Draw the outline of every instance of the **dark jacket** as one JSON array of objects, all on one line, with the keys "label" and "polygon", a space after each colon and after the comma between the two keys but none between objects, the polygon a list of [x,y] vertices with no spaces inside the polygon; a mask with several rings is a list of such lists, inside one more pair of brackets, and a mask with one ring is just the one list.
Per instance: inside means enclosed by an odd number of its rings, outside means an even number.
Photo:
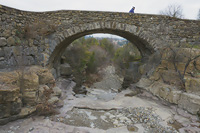
[{"label": "dark jacket", "polygon": [[134,13],[134,9],[133,8],[128,12],[130,13]]}]

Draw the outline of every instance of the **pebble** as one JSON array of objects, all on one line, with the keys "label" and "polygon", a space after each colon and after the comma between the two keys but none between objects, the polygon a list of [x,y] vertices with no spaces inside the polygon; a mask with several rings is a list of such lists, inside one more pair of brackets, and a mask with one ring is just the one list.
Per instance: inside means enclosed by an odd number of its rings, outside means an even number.
[{"label": "pebble", "polygon": [[[153,108],[145,107],[138,107],[134,108],[129,108],[119,109],[116,114],[115,117],[112,118],[115,119],[113,123],[116,127],[127,125],[130,125],[126,127],[129,131],[134,129],[131,128],[130,124],[140,123],[144,125],[146,131],[156,132],[177,133],[178,133],[174,128],[170,127],[171,128],[162,126],[159,122],[161,122],[162,121],[160,117],[151,109]],[[134,127],[133,124],[132,126]]]}]

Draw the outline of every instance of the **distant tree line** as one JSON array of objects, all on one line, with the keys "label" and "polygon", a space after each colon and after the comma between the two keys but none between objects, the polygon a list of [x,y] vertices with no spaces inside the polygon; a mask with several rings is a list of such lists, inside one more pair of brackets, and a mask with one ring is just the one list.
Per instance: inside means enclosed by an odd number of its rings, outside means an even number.
[{"label": "distant tree line", "polygon": [[[63,64],[64,63],[69,63],[73,70],[73,75],[78,78],[85,78],[81,80],[86,80],[86,82],[88,81],[97,80],[98,76],[99,75],[95,75],[98,71],[99,70],[105,66],[108,65],[112,64],[117,66],[117,68],[121,69],[125,69],[129,66],[129,62],[137,61],[141,59],[141,57],[140,53],[135,46],[130,43],[126,44],[122,46],[116,45],[111,42],[110,39],[103,38],[99,40],[100,39],[92,38],[85,38],[83,37],[76,40],[69,46],[68,47],[62,56],[64,60]],[[77,76],[81,75],[81,77]]]}]

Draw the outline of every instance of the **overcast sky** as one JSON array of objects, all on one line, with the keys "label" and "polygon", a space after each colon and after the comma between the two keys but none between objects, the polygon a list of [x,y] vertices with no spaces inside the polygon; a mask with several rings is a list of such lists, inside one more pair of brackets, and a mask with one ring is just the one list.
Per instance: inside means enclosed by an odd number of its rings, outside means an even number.
[{"label": "overcast sky", "polygon": [[[159,12],[160,11],[165,9],[168,5],[173,4],[181,5],[182,6],[184,18],[189,19],[196,19],[197,17],[198,12],[200,8],[200,0],[0,0],[0,4],[11,7],[23,10],[32,11],[42,11],[65,10],[82,10],[97,11],[101,11],[122,12],[129,12],[129,11],[134,5],[136,7],[135,12],[136,13],[154,14],[158,14]],[[107,36],[109,35],[104,35]]]},{"label": "overcast sky", "polygon": [[183,10],[184,18],[191,19],[196,19],[197,17],[198,11],[200,8],[200,0],[0,0],[0,4],[19,9],[31,11],[43,11],[62,10],[60,9],[69,10],[83,10],[98,11],[102,11],[123,12],[128,12],[131,8],[132,6],[136,6],[135,13],[137,13],[158,14],[161,10],[165,9],[169,4],[177,4],[182,6]]}]

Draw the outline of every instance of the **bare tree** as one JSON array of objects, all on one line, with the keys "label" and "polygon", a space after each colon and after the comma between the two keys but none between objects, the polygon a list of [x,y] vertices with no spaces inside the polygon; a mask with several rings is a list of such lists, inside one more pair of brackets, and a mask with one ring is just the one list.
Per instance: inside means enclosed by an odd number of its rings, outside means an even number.
[{"label": "bare tree", "polygon": [[[193,62],[193,64],[195,68],[196,69],[197,69],[195,64],[196,62],[196,58],[197,60],[200,56],[200,54],[194,54],[195,49],[193,47],[189,48],[185,48],[185,51],[184,48],[178,47],[169,46],[165,48],[164,48],[162,53],[165,54],[163,53],[168,53],[168,57],[164,59],[173,64],[173,66],[178,75],[178,79],[179,78],[181,82],[181,86],[184,91],[185,89],[185,78],[186,72],[187,70],[189,65]],[[184,64],[184,66],[183,70],[179,70],[181,69],[178,67],[180,62],[183,62]],[[189,74],[193,77],[194,77],[193,73],[191,72],[187,72]],[[184,62],[182,61],[185,60]]]},{"label": "bare tree", "polygon": [[179,18],[183,18],[184,17],[183,13],[183,9],[182,9],[181,5],[171,4],[173,5],[170,5],[165,9],[162,11],[160,11],[161,16],[162,15],[166,15],[172,17]]}]

